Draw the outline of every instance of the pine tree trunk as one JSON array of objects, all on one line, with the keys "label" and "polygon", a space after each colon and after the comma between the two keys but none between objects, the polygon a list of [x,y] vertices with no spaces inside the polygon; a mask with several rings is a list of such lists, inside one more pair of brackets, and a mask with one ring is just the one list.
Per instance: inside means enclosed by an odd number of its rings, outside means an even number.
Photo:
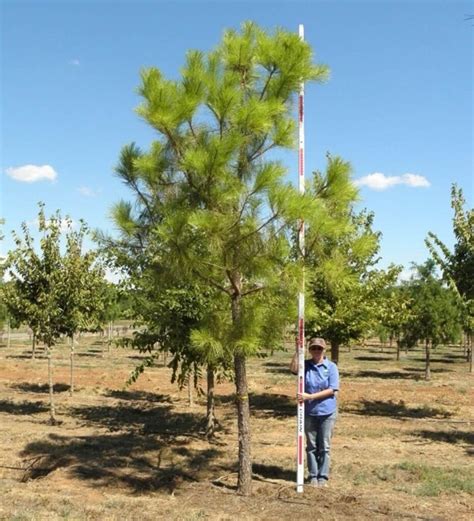
[{"label": "pine tree trunk", "polygon": [[235,377],[238,425],[239,459],[238,492],[245,496],[251,495],[252,483],[251,439],[250,428],[250,413],[246,371],[246,361],[244,356],[240,354],[235,354],[234,359]]},{"label": "pine tree trunk", "polygon": [[74,363],[75,345],[75,341],[74,334],[71,335],[70,357],[70,387],[69,392],[70,396],[72,396],[74,391]]},{"label": "pine tree trunk", "polygon": [[331,360],[336,364],[338,364],[339,360],[339,353],[340,343],[337,341],[331,341]]},{"label": "pine tree trunk", "polygon": [[431,350],[430,341],[426,339],[425,348],[425,380],[429,381],[431,376],[430,369],[430,358]]},{"label": "pine tree trunk", "polygon": [[217,423],[215,413],[215,377],[214,370],[209,364],[207,367],[207,400],[206,423],[206,436],[210,438],[214,435],[216,429]]},{"label": "pine tree trunk", "polygon": [[32,360],[35,360],[36,346],[36,336],[35,332],[33,332],[32,337],[32,354],[31,356]]},{"label": "pine tree trunk", "polygon": [[[244,354],[240,353],[234,353],[234,360],[235,380],[238,429],[239,461],[238,484],[238,490],[239,494],[246,496],[250,495],[252,490],[252,471],[251,448],[250,417],[249,399],[248,392],[246,370],[246,360]],[[240,320],[240,295],[234,295],[232,299],[232,321],[235,326]]]},{"label": "pine tree trunk", "polygon": [[47,348],[48,370],[49,397],[50,399],[50,421],[52,425],[56,424],[56,420],[54,400],[54,395],[53,397],[54,389],[53,385],[52,366],[52,348],[48,344]]},{"label": "pine tree trunk", "polygon": [[400,359],[400,343],[397,339],[397,345],[396,360],[399,361]]}]

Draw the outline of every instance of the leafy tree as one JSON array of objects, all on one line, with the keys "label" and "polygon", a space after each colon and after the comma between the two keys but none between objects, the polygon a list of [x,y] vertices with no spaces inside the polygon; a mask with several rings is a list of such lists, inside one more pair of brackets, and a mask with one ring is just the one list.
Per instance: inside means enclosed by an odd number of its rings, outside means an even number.
[{"label": "leafy tree", "polygon": [[66,235],[66,245],[61,267],[62,275],[62,285],[59,289],[60,300],[58,304],[63,312],[63,331],[70,339],[70,394],[74,392],[74,370],[75,338],[77,333],[83,331],[96,331],[100,325],[100,320],[103,315],[106,301],[106,296],[104,290],[104,271],[97,257],[97,252],[91,250],[84,252],[83,247],[84,239],[88,232],[85,222],[80,220],[78,230],[72,230],[72,221],[66,220],[68,227]]},{"label": "leafy tree", "polygon": [[19,319],[30,320],[30,325],[35,332],[37,338],[45,343],[47,347],[49,392],[50,398],[50,416],[52,424],[56,422],[55,409],[53,396],[52,359],[52,348],[64,331],[62,310],[59,304],[62,297],[61,292],[63,271],[60,251],[61,219],[59,212],[47,220],[44,213],[44,205],[40,205],[38,220],[39,230],[42,235],[39,254],[35,251],[33,239],[26,224],[22,223],[23,238],[14,233],[16,248],[9,252],[6,263],[9,274],[13,282],[10,290],[7,294],[7,305]]},{"label": "leafy tree", "polygon": [[436,266],[434,260],[430,259],[422,265],[415,265],[416,273],[410,280],[404,284],[411,301],[409,308],[410,318],[406,323],[402,336],[402,343],[409,347],[413,347],[419,342],[423,342],[425,346],[425,379],[429,380],[431,376],[430,362],[431,358],[431,348],[443,343],[452,342],[459,336],[461,321],[459,305],[454,293],[451,289],[444,286],[435,273]]},{"label": "leafy tree", "polygon": [[[6,304],[11,314],[17,321],[27,323],[33,331],[36,338],[45,343],[47,350],[51,422],[56,423],[52,369],[52,350],[61,335],[73,335],[75,331],[85,326],[95,308],[95,285],[101,271],[92,267],[93,254],[81,254],[82,240],[86,230],[85,225],[81,224],[80,230],[76,232],[71,231],[71,222],[69,218],[63,219],[58,211],[48,220],[45,215],[44,205],[40,204],[38,216],[39,231],[42,236],[39,242],[39,248],[35,248],[34,240],[26,224],[22,224],[23,237],[14,232],[15,249],[9,252],[6,263],[11,282],[6,287]],[[66,223],[65,235],[66,253],[61,255],[61,238]]]},{"label": "leafy tree", "polygon": [[[311,248],[306,258],[310,280],[308,284],[316,309],[314,316],[308,323],[308,334],[324,336],[331,343],[331,357],[334,362],[339,363],[339,346],[362,338],[374,329],[382,302],[383,291],[393,284],[400,271],[400,267],[392,266],[385,270],[375,269],[378,257],[380,233],[372,231],[373,214],[365,212],[355,213],[354,208],[358,190],[350,184],[351,164],[329,156],[326,173],[315,173],[312,189],[313,197],[326,199],[333,216],[346,225],[338,233],[322,236],[319,228],[309,232],[308,242]],[[327,199],[335,193],[344,194],[343,197]],[[331,181],[338,179],[337,184]]]},{"label": "leafy tree", "polygon": [[399,360],[400,358],[401,336],[408,323],[412,318],[410,308],[412,303],[405,287],[399,286],[393,286],[385,289],[382,294],[379,311],[377,315],[378,321],[378,330],[381,330],[388,336],[390,343],[391,348],[395,338],[397,344],[396,359]]},{"label": "leafy tree", "polygon": [[455,292],[461,306],[463,318],[463,327],[470,345],[470,369],[472,373],[472,338],[474,327],[474,209],[464,210],[465,200],[461,189],[453,184],[451,191],[451,205],[454,211],[453,228],[456,241],[453,253],[434,233],[430,232],[425,242],[433,258],[442,271],[444,278]]},{"label": "leafy tree", "polygon": [[[294,222],[303,217],[309,222],[314,215],[329,217],[323,204],[300,194],[284,181],[285,169],[279,162],[266,159],[266,153],[273,149],[293,147],[294,141],[293,102],[301,81],[322,80],[327,76],[327,68],[313,64],[311,48],[294,34],[281,30],[269,35],[252,23],[245,23],[241,32],[226,31],[220,45],[212,53],[189,52],[179,81],[166,80],[157,68],[143,70],[140,92],[144,100],[137,112],[159,133],[149,152],[132,161],[128,185],[140,186],[134,190],[160,247],[161,256],[166,259],[172,272],[200,281],[201,287],[220,291],[225,300],[229,326],[225,329],[225,349],[232,355],[235,377],[239,443],[239,492],[245,495],[251,492],[251,463],[248,389],[246,359],[271,342],[264,337],[268,333],[269,313],[262,311],[284,282],[294,289],[296,276],[289,241],[289,231]],[[116,208],[132,230],[144,215],[135,216],[131,205],[122,202]]]}]

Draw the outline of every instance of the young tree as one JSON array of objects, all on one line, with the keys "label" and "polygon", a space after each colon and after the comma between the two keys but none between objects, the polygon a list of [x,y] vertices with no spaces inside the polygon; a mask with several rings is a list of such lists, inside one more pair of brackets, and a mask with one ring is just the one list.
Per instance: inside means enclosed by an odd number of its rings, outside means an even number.
[{"label": "young tree", "polygon": [[390,348],[395,338],[397,347],[396,356],[397,362],[400,358],[401,336],[404,329],[412,318],[410,310],[412,303],[405,287],[399,286],[392,286],[383,291],[379,310],[377,314],[378,327],[385,331],[390,341]]},{"label": "young tree", "polygon": [[[325,337],[331,343],[331,358],[335,363],[339,363],[339,351],[340,345],[360,339],[371,333],[377,321],[377,317],[382,303],[384,289],[394,284],[400,268],[392,265],[386,270],[377,269],[380,233],[372,231],[373,214],[365,212],[355,213],[354,206],[357,196],[357,190],[350,182],[351,168],[349,163],[329,156],[326,172],[322,173],[316,172],[311,190],[314,197],[327,199],[333,215],[343,226],[338,234],[321,235],[321,227],[309,231],[307,240],[310,250],[306,257],[307,270],[309,281],[308,285],[316,310],[313,318],[309,320],[307,329],[311,334]],[[341,194],[339,198],[335,197],[330,198],[335,193]]]},{"label": "young tree", "polygon": [[456,241],[453,253],[446,246],[434,233],[430,232],[425,242],[433,258],[442,271],[444,278],[455,292],[461,306],[463,318],[463,328],[468,339],[469,349],[470,369],[472,373],[472,338],[474,327],[474,209],[464,210],[465,200],[461,189],[453,184],[451,192],[451,205],[454,211],[453,224],[453,229]]},{"label": "young tree", "polygon": [[460,311],[458,302],[453,291],[442,284],[440,280],[436,278],[436,266],[434,260],[430,259],[422,265],[416,265],[416,274],[405,284],[411,303],[409,307],[411,319],[406,322],[404,331],[402,333],[402,343],[410,347],[421,341],[425,344],[425,380],[431,380],[431,348],[443,343],[452,342],[459,336],[461,323]]},{"label": "young tree", "polygon": [[[53,365],[52,354],[53,348],[61,335],[72,335],[84,322],[95,305],[94,285],[100,271],[90,269],[89,275],[84,273],[85,266],[91,267],[89,255],[81,256],[80,249],[85,228],[82,224],[79,232],[72,232],[70,218],[63,219],[58,211],[48,220],[45,215],[44,205],[40,204],[38,219],[39,232],[42,236],[39,242],[39,248],[35,247],[34,240],[26,224],[22,224],[23,237],[14,233],[16,248],[9,252],[6,264],[12,282],[7,285],[6,300],[7,306],[16,319],[29,325],[38,339],[46,344],[47,349],[49,390],[50,396],[50,416],[52,424],[56,422],[52,371]],[[61,237],[64,232],[66,251],[64,257],[61,253]],[[94,282],[83,282],[91,277]]]},{"label": "young tree", "polygon": [[45,343],[47,347],[49,392],[50,400],[50,418],[52,423],[56,423],[55,408],[53,396],[52,359],[52,348],[64,330],[64,324],[62,310],[59,304],[61,297],[62,278],[63,274],[60,247],[61,225],[62,221],[58,211],[51,219],[46,219],[44,212],[44,205],[40,205],[38,219],[39,231],[43,235],[40,242],[40,253],[35,251],[33,239],[26,224],[22,223],[23,238],[14,233],[16,248],[9,252],[7,259],[7,268],[10,276],[13,281],[12,290],[8,295],[7,304],[14,309],[20,309],[26,317],[32,312],[37,320],[35,324],[37,338]]},{"label": "young tree", "polygon": [[[189,52],[179,81],[167,81],[157,68],[143,70],[140,91],[144,101],[137,111],[159,135],[149,151],[134,162],[128,184],[142,186],[136,193],[145,211],[164,258],[174,266],[174,272],[200,280],[203,287],[220,291],[226,300],[230,327],[227,348],[232,355],[235,377],[239,443],[239,493],[246,495],[251,492],[251,455],[248,392],[246,360],[264,344],[265,322],[258,311],[276,287],[286,280],[291,284],[295,276],[289,241],[289,230],[298,219],[304,218],[308,223],[314,215],[329,217],[324,205],[308,196],[302,196],[283,180],[287,170],[279,163],[265,158],[271,149],[292,147],[294,143],[293,101],[302,81],[323,80],[327,74],[326,67],[313,65],[311,48],[295,34],[280,30],[270,35],[252,23],[245,23],[241,32],[227,31],[216,50],[206,55],[197,51]],[[136,221],[131,205],[122,204],[132,230]]]},{"label": "young tree", "polygon": [[72,230],[71,221],[67,220],[68,226],[65,240],[66,244],[61,266],[62,276],[59,291],[60,299],[58,303],[63,313],[63,332],[70,338],[70,395],[74,390],[74,362],[76,333],[83,331],[93,331],[98,329],[100,318],[103,314],[105,305],[104,278],[104,269],[98,261],[97,251],[83,251],[83,245],[84,239],[88,232],[85,222],[80,220],[78,230]]}]

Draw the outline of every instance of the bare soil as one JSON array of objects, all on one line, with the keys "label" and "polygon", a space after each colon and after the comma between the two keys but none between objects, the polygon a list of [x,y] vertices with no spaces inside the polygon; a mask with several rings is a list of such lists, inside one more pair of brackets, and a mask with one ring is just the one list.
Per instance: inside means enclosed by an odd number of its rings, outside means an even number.
[{"label": "bare soil", "polygon": [[237,495],[237,433],[232,382],[217,385],[217,414],[221,427],[213,441],[204,438],[205,396],[195,395],[194,405],[189,407],[187,390],[170,383],[171,370],[161,365],[147,370],[132,387],[124,388],[124,383],[142,355],[117,347],[107,354],[97,338],[83,338],[76,354],[76,392],[69,396],[69,352],[66,345],[55,349],[55,398],[60,425],[49,425],[46,359],[41,355],[32,361],[25,340],[15,340],[8,349],[0,343],[0,520],[224,520],[245,519],[268,520],[305,519],[344,520],[413,519],[434,520],[473,520],[474,468],[473,402],[472,378],[460,347],[445,347],[434,350],[431,382],[424,381],[422,350],[414,350],[397,362],[394,353],[375,346],[341,351],[341,375],[340,410],[332,449],[332,474],[329,488],[317,489],[306,486],[302,495],[295,492],[295,379],[287,370],[291,352],[276,352],[268,358],[249,360],[248,367],[251,395],[254,482],[252,497]]}]

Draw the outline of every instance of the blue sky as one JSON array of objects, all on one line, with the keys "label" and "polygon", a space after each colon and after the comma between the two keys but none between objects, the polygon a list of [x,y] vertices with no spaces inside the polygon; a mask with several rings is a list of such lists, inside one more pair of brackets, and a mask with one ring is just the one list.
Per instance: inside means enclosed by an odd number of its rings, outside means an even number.
[{"label": "blue sky", "polygon": [[[133,140],[145,149],[154,138],[152,131],[135,115],[140,67],[155,65],[170,77],[177,77],[187,49],[209,50],[217,44],[225,28],[237,27],[245,20],[253,20],[269,30],[278,25],[297,32],[299,22],[305,24],[305,35],[315,51],[316,59],[331,66],[331,80],[324,85],[308,86],[306,93],[306,172],[324,168],[326,151],[340,155],[351,162],[360,187],[361,205],[375,212],[375,228],[382,232],[382,267],[392,262],[408,266],[412,261],[423,262],[428,254],[423,241],[430,229],[452,246],[450,188],[453,181],[462,187],[471,208],[473,192],[473,71],[472,52],[473,24],[464,18],[474,12],[472,2],[444,1],[256,1],[92,1],[34,2],[1,0],[1,100],[0,215],[6,219],[3,253],[12,245],[8,230],[18,229],[21,221],[35,222],[38,201],[44,201],[50,213],[59,208],[76,220],[83,217],[93,228],[112,229],[109,213],[112,203],[129,195],[112,172],[122,146]],[[297,154],[283,156],[290,169],[289,176],[296,184]],[[30,175],[39,177],[37,181],[26,182]]]}]

